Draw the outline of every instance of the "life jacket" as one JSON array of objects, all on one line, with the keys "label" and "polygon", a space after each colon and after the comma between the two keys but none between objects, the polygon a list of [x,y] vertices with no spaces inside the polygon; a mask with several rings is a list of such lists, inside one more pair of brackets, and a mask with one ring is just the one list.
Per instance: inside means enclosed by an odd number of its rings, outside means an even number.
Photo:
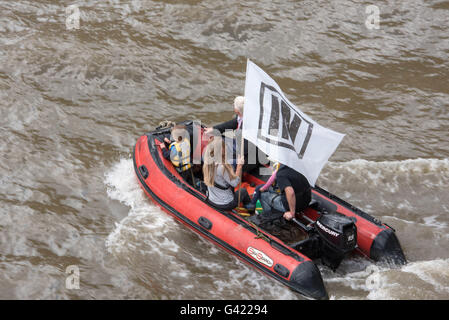
[{"label": "life jacket", "polygon": [[186,138],[182,141],[176,141],[171,143],[169,147],[170,153],[170,159],[173,165],[174,165],[178,172],[183,172],[191,168],[190,153],[190,141]]}]

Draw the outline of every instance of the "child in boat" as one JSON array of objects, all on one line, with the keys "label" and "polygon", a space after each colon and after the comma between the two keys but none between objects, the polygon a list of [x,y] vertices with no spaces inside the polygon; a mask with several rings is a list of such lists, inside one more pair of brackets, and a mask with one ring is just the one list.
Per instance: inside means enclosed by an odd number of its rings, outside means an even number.
[{"label": "child in boat", "polygon": [[241,201],[246,205],[251,200],[246,189],[242,188],[236,192],[234,192],[234,188],[240,183],[240,179],[242,168],[244,161],[243,156],[238,160],[236,170],[226,161],[226,147],[223,139],[219,137],[215,137],[205,148],[203,169],[204,181],[207,187],[207,202],[219,209],[226,210],[231,210],[239,205],[239,192]]},{"label": "child in boat", "polygon": [[[164,138],[164,142],[159,144],[160,145],[164,158],[170,159],[172,163],[177,171],[186,182],[192,183],[192,174],[191,169],[192,167],[190,154],[191,144],[190,146],[189,136],[185,126],[181,125],[174,125],[171,130],[171,140],[166,137]],[[167,143],[168,149],[166,146]]]}]

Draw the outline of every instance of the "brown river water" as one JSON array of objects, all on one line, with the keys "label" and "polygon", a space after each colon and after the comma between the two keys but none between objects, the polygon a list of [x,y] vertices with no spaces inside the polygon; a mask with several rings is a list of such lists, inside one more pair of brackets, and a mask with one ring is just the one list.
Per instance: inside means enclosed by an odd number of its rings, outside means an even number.
[{"label": "brown river water", "polygon": [[209,125],[231,118],[233,97],[243,94],[247,58],[251,59],[275,79],[290,101],[323,126],[347,134],[318,179],[317,184],[395,228],[409,264],[399,267],[377,264],[361,258],[347,259],[335,273],[319,265],[330,299],[449,299],[449,0],[375,1],[379,20],[369,1],[342,0],[286,1],[149,0],[105,1],[81,0],[0,0],[0,299],[303,299],[297,294],[255,270],[175,221],[147,199],[134,175],[131,153],[137,138],[165,120],[197,119]]}]

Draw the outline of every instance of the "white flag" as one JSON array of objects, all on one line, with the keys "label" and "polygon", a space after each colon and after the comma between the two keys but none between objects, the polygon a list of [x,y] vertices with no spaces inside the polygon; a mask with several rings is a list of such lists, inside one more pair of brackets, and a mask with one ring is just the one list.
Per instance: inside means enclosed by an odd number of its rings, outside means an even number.
[{"label": "white flag", "polygon": [[272,159],[288,166],[304,175],[313,187],[323,167],[343,139],[344,135],[321,126],[301,111],[287,99],[275,81],[260,68],[248,59],[246,74],[244,111],[243,120],[243,137],[254,144]]}]

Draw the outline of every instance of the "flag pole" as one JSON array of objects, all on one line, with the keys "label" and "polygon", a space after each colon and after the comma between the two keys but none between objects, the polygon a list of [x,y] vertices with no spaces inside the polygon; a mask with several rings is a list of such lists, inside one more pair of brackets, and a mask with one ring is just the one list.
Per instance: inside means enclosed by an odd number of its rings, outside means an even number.
[{"label": "flag pole", "polygon": [[[240,174],[240,178],[238,194],[238,202],[237,206],[241,205],[240,204],[241,196],[241,189],[242,181],[243,171],[241,170]],[[240,155],[241,157],[244,153],[244,142],[242,128],[241,131],[241,148]]]},{"label": "flag pole", "polygon": [[[245,156],[244,155],[244,147],[243,128],[243,115],[244,117],[243,113],[241,116],[242,118],[240,127],[241,139],[241,155]],[[245,78],[245,91],[244,96],[245,98],[244,102],[246,99],[247,94],[246,90],[249,88],[247,88],[248,74],[248,66],[251,60],[247,59],[246,73]],[[238,194],[238,202],[237,206],[241,205],[240,204],[241,198],[241,189],[243,173],[243,170],[241,170],[240,177],[239,187]],[[245,110],[245,107],[242,109]],[[244,104],[245,106],[245,101]],[[243,169],[243,165],[242,168]]]}]

